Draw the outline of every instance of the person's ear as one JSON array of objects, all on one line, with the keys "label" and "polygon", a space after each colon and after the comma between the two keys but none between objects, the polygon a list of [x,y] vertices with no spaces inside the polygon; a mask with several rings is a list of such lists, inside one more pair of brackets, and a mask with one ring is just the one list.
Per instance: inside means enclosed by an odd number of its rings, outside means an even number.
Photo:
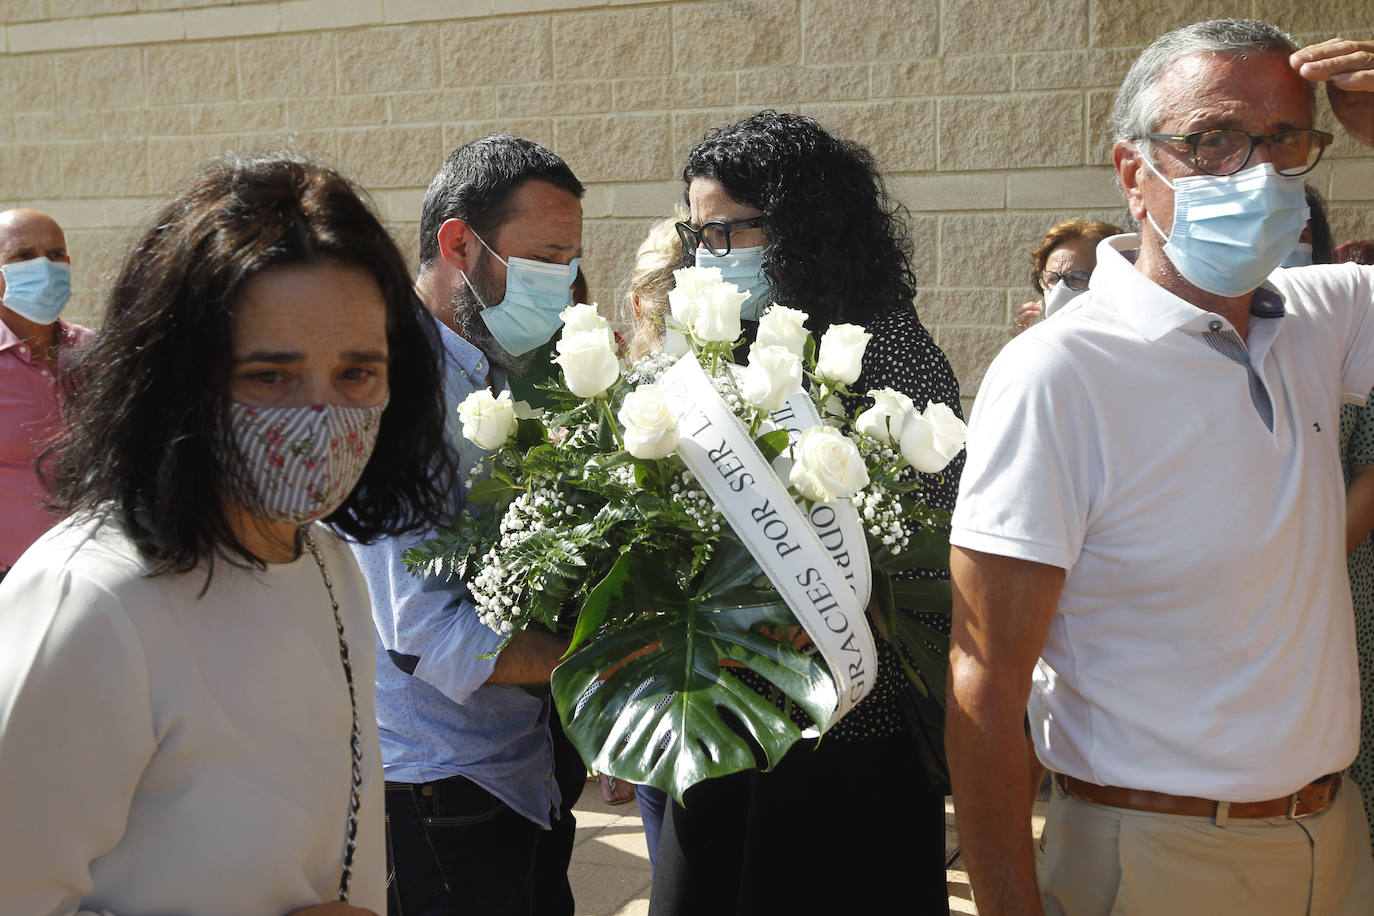
[{"label": "person's ear", "polygon": [[1142,182],[1146,168],[1142,155],[1133,144],[1119,139],[1114,145],[1112,151],[1113,163],[1116,169],[1130,213],[1138,222],[1144,219],[1146,211],[1144,204]]},{"label": "person's ear", "polygon": [[455,217],[444,221],[436,232],[436,239],[439,257],[450,266],[466,274],[470,272],[478,257],[478,252],[472,250],[474,246],[480,247],[481,243],[465,221]]}]

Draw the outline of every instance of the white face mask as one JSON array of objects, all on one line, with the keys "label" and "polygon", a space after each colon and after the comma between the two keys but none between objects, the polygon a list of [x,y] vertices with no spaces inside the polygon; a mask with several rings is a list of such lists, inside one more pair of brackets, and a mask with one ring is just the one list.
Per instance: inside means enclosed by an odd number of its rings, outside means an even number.
[{"label": "white face mask", "polygon": [[1087,290],[1076,290],[1069,287],[1065,282],[1061,280],[1050,288],[1044,296],[1044,317],[1048,318],[1073,299],[1083,294]]}]

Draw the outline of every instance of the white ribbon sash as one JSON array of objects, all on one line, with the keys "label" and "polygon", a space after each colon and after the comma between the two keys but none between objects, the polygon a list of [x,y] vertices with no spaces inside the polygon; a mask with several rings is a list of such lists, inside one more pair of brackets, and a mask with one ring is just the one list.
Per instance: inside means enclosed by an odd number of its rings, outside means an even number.
[{"label": "white ribbon sash", "polygon": [[[838,686],[838,704],[826,727],[835,723],[866,695],[877,675],[877,653],[865,612],[868,596],[868,565],[866,545],[861,556],[853,547],[853,535],[847,533],[836,542],[849,540],[848,567],[841,569],[822,535],[838,525],[839,512],[832,523],[824,510],[809,523],[738,417],[725,405],[693,355],[688,353],[660,378],[659,383],[678,418],[681,437],[677,451],[821,652]],[[816,508],[836,508],[836,504],[817,504]],[[859,528],[858,544],[865,544]]]},{"label": "white ribbon sash", "polygon": [[[841,500],[833,503],[816,503],[808,514],[809,521],[836,564],[843,573],[860,602],[866,607],[871,595],[871,571],[867,543],[858,511],[851,501]],[[790,397],[781,409],[770,413],[770,419],[789,432],[789,441],[794,450],[805,429],[821,424],[819,412],[809,395],[800,391]],[[789,451],[773,463],[780,478],[786,479],[792,463]]]}]

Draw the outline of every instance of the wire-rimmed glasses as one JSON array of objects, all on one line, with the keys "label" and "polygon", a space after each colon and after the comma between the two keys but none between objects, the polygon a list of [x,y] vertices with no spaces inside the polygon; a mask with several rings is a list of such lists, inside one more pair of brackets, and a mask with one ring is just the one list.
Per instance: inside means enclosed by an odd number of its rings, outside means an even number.
[{"label": "wire-rimmed glasses", "polygon": [[1082,270],[1072,270],[1063,273],[1045,269],[1039,272],[1038,279],[1042,289],[1048,290],[1062,280],[1068,288],[1078,291],[1082,291],[1088,289],[1090,273]]}]

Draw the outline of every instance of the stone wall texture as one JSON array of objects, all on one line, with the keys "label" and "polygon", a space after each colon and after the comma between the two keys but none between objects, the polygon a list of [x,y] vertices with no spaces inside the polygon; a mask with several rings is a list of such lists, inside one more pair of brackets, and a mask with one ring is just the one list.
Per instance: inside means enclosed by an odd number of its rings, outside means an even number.
[{"label": "stone wall texture", "polygon": [[[206,157],[231,151],[288,147],[323,157],[363,185],[413,261],[422,193],[447,150],[491,131],[512,131],[558,151],[587,184],[584,267],[597,300],[611,304],[647,226],[681,199],[680,162],[705,130],[766,107],[803,112],[869,147],[911,215],[923,318],[949,356],[970,400],[986,365],[1009,336],[1013,308],[1030,297],[1027,254],[1047,226],[1079,213],[1123,223],[1126,216],[1112,170],[1106,122],[1116,87],[1139,48],[1170,27],[1213,16],[1256,16],[1286,27],[1300,41],[1374,35],[1374,2],[1367,0],[393,0],[0,0],[0,207],[36,205],[65,226],[74,260],[75,318],[98,324],[103,294],[132,236],[158,201]],[[1374,236],[1374,155],[1343,138],[1310,177],[1330,201],[1336,239]],[[1323,98],[1319,125],[1333,126]]]}]

